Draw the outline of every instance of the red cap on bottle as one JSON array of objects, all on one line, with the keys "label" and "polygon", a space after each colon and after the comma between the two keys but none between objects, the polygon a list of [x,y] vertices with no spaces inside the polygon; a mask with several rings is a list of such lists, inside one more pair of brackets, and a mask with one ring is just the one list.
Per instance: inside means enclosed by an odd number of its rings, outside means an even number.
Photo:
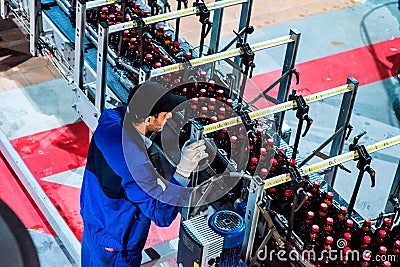
[{"label": "red cap on bottle", "polygon": [[198,98],[192,98],[191,101],[192,104],[198,104]]},{"label": "red cap on bottle", "polygon": [[142,11],[142,15],[144,16],[148,16],[149,15],[149,11],[145,9],[143,10]]},{"label": "red cap on bottle", "polygon": [[192,58],[192,54],[190,52],[186,52],[185,55],[186,60],[187,59],[191,59]]},{"label": "red cap on bottle", "polygon": [[154,57],[150,54],[146,54],[145,58],[146,60],[150,60]]},{"label": "red cap on bottle", "polygon": [[380,254],[386,254],[387,252],[387,248],[384,246],[380,246],[379,251]]},{"label": "red cap on bottle", "polygon": [[351,239],[351,234],[347,232],[345,232],[343,236],[345,240],[350,241]]},{"label": "red cap on bottle", "polygon": [[219,109],[219,113],[224,114],[225,114],[226,109],[224,107],[220,107]]},{"label": "red cap on bottle", "polygon": [[201,96],[205,96],[207,91],[205,90],[207,89],[202,88],[204,89],[200,89],[199,93]]},{"label": "red cap on bottle", "polygon": [[211,86],[215,86],[215,81],[213,80],[209,80],[208,82],[210,85]]},{"label": "red cap on bottle", "polygon": [[162,59],[163,61],[167,61],[169,59],[168,55],[162,55]]},{"label": "red cap on bottle", "polygon": [[226,133],[227,132],[227,128],[222,128],[221,131],[222,132]]},{"label": "red cap on bottle", "polygon": [[328,207],[327,204],[323,203],[321,203],[320,206],[320,210],[325,211],[327,211]]},{"label": "red cap on bottle", "polygon": [[267,144],[270,145],[274,145],[274,140],[272,138],[268,138],[267,140]]},{"label": "red cap on bottle", "polygon": [[177,85],[182,81],[178,78],[174,80],[174,85]]},{"label": "red cap on bottle", "polygon": [[327,192],[326,197],[326,198],[331,199],[333,199],[334,195],[333,192]]},{"label": "red cap on bottle", "polygon": [[369,244],[371,241],[371,237],[369,236],[364,236],[363,238],[363,242]]},{"label": "red cap on bottle", "polygon": [[276,166],[277,164],[277,160],[274,158],[273,157],[270,161],[270,163],[272,166]]},{"label": "red cap on bottle", "polygon": [[158,30],[164,30],[165,27],[163,26],[165,25],[159,24],[157,27]]},{"label": "red cap on bottle", "polygon": [[385,230],[379,230],[378,235],[380,236],[378,237],[385,238],[387,234]]},{"label": "red cap on bottle", "polygon": [[264,148],[260,148],[260,155],[265,155],[266,153],[266,149]]},{"label": "red cap on bottle", "polygon": [[290,166],[296,166],[296,160],[294,159],[290,159]]},{"label": "red cap on bottle", "polygon": [[333,237],[329,236],[327,236],[325,240],[325,243],[330,245],[333,244]]},{"label": "red cap on bottle", "polygon": [[123,34],[126,35],[127,35],[131,32],[128,30],[124,30]]},{"label": "red cap on bottle", "polygon": [[115,15],[113,14],[111,14],[107,17],[110,19],[115,19]]},{"label": "red cap on bottle", "polygon": [[325,223],[329,225],[332,225],[333,223],[333,218],[329,217],[327,218]]},{"label": "red cap on bottle", "polygon": [[231,136],[230,139],[231,143],[236,143],[237,141],[237,137],[235,136]]},{"label": "red cap on bottle", "polygon": [[130,42],[134,43],[135,42],[137,41],[137,38],[130,38]]},{"label": "red cap on bottle", "polygon": [[383,222],[384,225],[390,226],[391,224],[391,219],[389,218],[385,218]]},{"label": "red cap on bottle", "polygon": [[[211,123],[216,123],[218,120],[216,116],[212,116],[211,119],[210,117]],[[232,140],[231,141],[232,143]]]},{"label": "red cap on bottle", "polygon": [[[216,103],[216,99],[214,98],[210,98],[209,101],[211,105],[215,105]],[[204,90],[205,90],[205,89],[204,88]]]},{"label": "red cap on bottle", "polygon": [[204,77],[203,78],[207,76],[207,73],[204,71],[200,71],[200,77]]},{"label": "red cap on bottle", "polygon": [[267,176],[268,172],[269,171],[265,168],[262,168],[260,171],[260,175],[265,176]]},{"label": "red cap on bottle", "polygon": [[395,246],[396,248],[400,248],[400,240],[396,240],[395,242]]},{"label": "red cap on bottle", "polygon": [[252,163],[250,164],[256,165],[258,163],[258,159],[256,157],[252,157],[250,162]]},{"label": "red cap on bottle", "polygon": [[156,46],[154,48],[154,52],[157,53],[161,52],[160,51],[160,48]]},{"label": "red cap on bottle", "polygon": [[351,252],[351,248],[349,247],[345,247],[343,250],[343,251],[345,255]]},{"label": "red cap on bottle", "polygon": [[354,223],[351,219],[347,219],[346,222],[346,226],[349,227],[353,227]]},{"label": "red cap on bottle", "polygon": [[227,105],[231,107],[233,106],[233,100],[231,99],[227,99],[226,102]]},{"label": "red cap on bottle", "polygon": [[319,181],[315,181],[313,184],[314,189],[315,188],[319,188],[320,186],[320,182]]},{"label": "red cap on bottle", "polygon": [[284,195],[285,197],[289,197],[292,196],[292,191],[288,189],[286,191],[285,189]]},{"label": "red cap on bottle", "polygon": [[371,260],[372,256],[370,252],[367,252],[364,254],[363,255],[364,260],[369,261]]},{"label": "red cap on bottle", "polygon": [[310,211],[308,211],[307,214],[307,218],[311,219],[314,218],[315,214],[314,216],[314,212]]},{"label": "red cap on bottle", "polygon": [[134,8],[140,8],[141,6],[140,2],[135,2],[134,6],[136,7]]},{"label": "red cap on bottle", "polygon": [[165,37],[169,39],[172,38],[172,34],[168,32],[168,33],[165,34]]},{"label": "red cap on bottle", "polygon": [[371,218],[366,218],[364,222],[364,224],[370,226],[371,224]]},{"label": "red cap on bottle", "polygon": [[[156,62],[154,65],[155,68],[160,68],[162,66],[160,62]],[[185,87],[184,89],[186,89]]]},{"label": "red cap on bottle", "polygon": [[108,7],[102,7],[101,11],[104,12],[108,12]]},{"label": "red cap on bottle", "polygon": [[312,225],[312,232],[314,233],[318,233],[319,231],[319,226],[317,225]]},{"label": "red cap on bottle", "polygon": [[256,131],[257,136],[258,135],[262,135],[263,131],[263,129],[261,128],[257,128]]},{"label": "red cap on bottle", "polygon": [[180,47],[180,42],[178,41],[174,41],[173,44],[174,47]]},{"label": "red cap on bottle", "polygon": [[[208,108],[206,107],[202,107],[201,110],[202,113],[207,113],[208,112]],[[223,130],[222,128],[221,131]]]},{"label": "red cap on bottle", "polygon": [[182,92],[183,95],[186,95],[187,91],[187,89],[188,88],[184,87],[181,92]]},{"label": "red cap on bottle", "polygon": [[340,209],[340,213],[345,214],[347,213],[347,208],[345,206],[341,206]]},{"label": "red cap on bottle", "polygon": [[391,262],[387,261],[386,260],[383,264],[383,267],[390,267],[391,266]]}]

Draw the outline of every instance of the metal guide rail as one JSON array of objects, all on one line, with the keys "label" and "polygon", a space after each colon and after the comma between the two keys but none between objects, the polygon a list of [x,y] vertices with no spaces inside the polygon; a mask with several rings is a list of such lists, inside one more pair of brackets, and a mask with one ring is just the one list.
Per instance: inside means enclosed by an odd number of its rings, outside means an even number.
[{"label": "metal guide rail", "polygon": [[[243,51],[241,48],[237,48],[224,52],[217,53],[212,55],[204,56],[203,57],[190,60],[189,62],[193,67],[225,59],[230,58],[241,55]],[[257,51],[270,48],[281,45],[290,43],[295,41],[292,35],[288,35],[250,45],[250,47],[254,52]],[[149,74],[151,78],[154,77],[167,74],[176,71],[182,70],[186,65],[182,63],[178,63],[173,65],[151,70]]]},{"label": "metal guide rail", "polygon": [[[199,13],[199,8],[197,7],[190,8],[174,11],[150,17],[143,18],[143,22],[146,24],[151,24],[169,20],[171,20],[187,16],[194,15]],[[223,0],[225,1],[220,1],[212,3],[206,4],[208,10],[214,10],[248,2],[248,0]],[[127,22],[117,25],[113,25],[109,27],[109,32],[111,33],[131,28],[137,27],[139,25],[134,21]],[[101,1],[106,2],[105,0]]]},{"label": "metal guide rail", "polygon": [[[311,165],[300,168],[300,172],[304,175],[307,175],[331,167],[335,166],[348,161],[356,159],[358,157],[358,153],[356,151],[352,151],[344,154],[333,157]],[[375,152],[385,148],[400,144],[400,135],[366,146],[367,152]],[[290,174],[286,173],[288,174],[284,174],[271,178],[264,182],[264,190],[287,182],[291,180]]]},{"label": "metal guide rail", "polygon": [[[270,115],[288,110],[296,107],[296,101],[288,101],[283,103],[270,107],[255,111],[249,113],[249,117],[252,119],[256,119]],[[348,84],[340,86],[318,93],[314,94],[304,97],[304,99],[307,103],[311,103],[320,100],[347,92],[351,91],[351,86]],[[213,132],[219,130],[223,128],[234,126],[240,124],[242,121],[240,117],[236,117],[228,119],[222,121],[204,126],[204,134]]]}]

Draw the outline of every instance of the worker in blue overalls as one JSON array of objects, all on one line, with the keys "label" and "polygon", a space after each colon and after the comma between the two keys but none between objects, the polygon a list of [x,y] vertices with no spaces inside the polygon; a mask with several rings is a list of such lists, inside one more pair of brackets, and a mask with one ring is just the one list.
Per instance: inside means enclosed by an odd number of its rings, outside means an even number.
[{"label": "worker in blue overalls", "polygon": [[160,182],[160,176],[153,166],[146,151],[152,144],[151,140],[146,137],[147,132],[161,131],[165,123],[171,116],[171,112],[177,104],[181,103],[185,99],[166,91],[164,87],[157,83],[151,82],[146,82],[133,89],[128,99],[129,105],[118,108],[106,110],[102,113],[90,144],[81,192],[80,204],[84,227],[82,242],[82,266],[140,266],[142,253],[152,220],[157,226],[166,227],[173,222],[181,208],[189,198],[190,192],[188,188],[190,174],[197,166],[199,161],[207,157],[204,141],[198,141],[191,144],[186,143],[181,150],[181,158],[174,173],[169,181]]}]

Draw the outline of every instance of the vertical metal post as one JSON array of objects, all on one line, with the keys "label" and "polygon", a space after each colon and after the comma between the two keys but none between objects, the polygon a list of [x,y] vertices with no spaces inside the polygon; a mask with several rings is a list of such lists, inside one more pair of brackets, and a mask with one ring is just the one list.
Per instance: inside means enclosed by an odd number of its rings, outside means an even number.
[{"label": "vertical metal post", "polygon": [[6,19],[7,11],[6,0],[0,0],[0,15],[2,19]]},{"label": "vertical metal post", "polygon": [[37,46],[36,48],[42,29],[42,22],[41,9],[41,5],[40,0],[31,0],[30,3],[29,10],[30,32],[30,52],[32,56],[37,56]]},{"label": "vertical metal post", "polygon": [[[282,71],[282,75],[288,71],[288,70],[293,69],[295,64],[298,48],[301,33],[296,29],[291,28],[289,33],[294,40],[294,42],[288,43],[287,46],[285,58],[283,67]],[[283,79],[280,83],[277,100],[280,103],[287,101],[291,83],[292,75],[288,75],[287,77]],[[275,118],[276,132],[281,135],[282,126],[284,118],[285,112],[275,113]]]},{"label": "vertical metal post", "polygon": [[[239,24],[239,32],[244,28],[249,26],[251,17],[251,13],[253,2],[253,0],[248,0],[247,2],[243,3],[242,2],[242,6]],[[241,66],[240,61],[240,57],[238,56],[236,56],[234,60],[234,61],[237,65]],[[245,33],[243,39],[243,40],[246,44],[247,40],[247,33]]]},{"label": "vertical metal post", "polygon": [[97,65],[96,87],[95,98],[95,105],[97,109],[101,112],[104,110],[105,106],[106,81],[107,54],[108,42],[108,33],[109,29],[106,23],[103,22],[99,24],[98,37],[98,42]]},{"label": "vertical metal post", "polygon": [[394,207],[390,200],[391,197],[397,198],[400,197],[400,160],[398,164],[397,170],[394,177],[391,188],[385,208],[385,213],[393,212],[394,211]]},{"label": "vertical metal post", "polygon": [[[350,77],[347,79],[347,83],[351,87],[351,91],[344,93],[335,130],[335,132],[341,128],[349,125],[352,112],[354,105],[359,83],[354,77]],[[338,155],[342,153],[345,141],[346,131],[343,131],[333,140],[330,152],[329,157],[333,157]],[[337,164],[330,173],[326,174],[324,178],[328,185],[332,186],[333,188],[334,184],[338,168]]]},{"label": "vertical metal post", "polygon": [[246,206],[245,221],[246,226],[245,233],[244,241],[242,245],[242,253],[245,257],[245,261],[248,262],[250,259],[253,248],[257,225],[259,214],[260,212],[257,206],[257,204],[260,200],[263,190],[263,183],[259,177],[255,176],[251,181],[249,187],[249,191],[248,198]]},{"label": "vertical metal post", "polygon": [[86,0],[78,0],[76,7],[76,20],[75,43],[75,49],[74,72],[74,79],[75,83],[79,88],[83,89],[83,83],[84,61],[84,42],[85,32],[86,10]]},{"label": "vertical metal post", "polygon": [[[215,11],[214,9],[213,22],[213,26],[211,32],[210,42],[209,47],[209,54],[213,54],[218,52],[219,47],[221,30],[222,26],[223,13],[224,9],[216,9]],[[223,0],[216,0],[216,2],[221,1]]]}]

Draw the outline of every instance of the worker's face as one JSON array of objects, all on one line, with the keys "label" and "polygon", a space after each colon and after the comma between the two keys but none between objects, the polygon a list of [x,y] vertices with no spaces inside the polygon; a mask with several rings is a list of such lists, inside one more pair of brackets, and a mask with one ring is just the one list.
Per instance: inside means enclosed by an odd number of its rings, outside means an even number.
[{"label": "worker's face", "polygon": [[149,124],[147,125],[147,129],[150,131],[156,131],[154,132],[160,131],[162,130],[167,120],[172,117],[172,113],[170,112],[160,112],[157,117],[152,116],[148,117],[149,119]]}]

